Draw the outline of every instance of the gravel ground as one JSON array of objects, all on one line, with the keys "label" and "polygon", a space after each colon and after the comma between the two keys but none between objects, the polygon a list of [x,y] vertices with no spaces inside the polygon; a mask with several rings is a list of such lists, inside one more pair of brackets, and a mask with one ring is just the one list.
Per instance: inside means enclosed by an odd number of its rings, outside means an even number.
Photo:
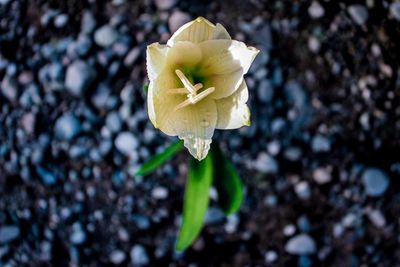
[{"label": "gravel ground", "polygon": [[[400,266],[400,156],[400,41],[400,1],[260,1],[210,1],[146,0],[80,1],[0,0],[0,266],[341,266]],[[217,131],[215,138],[229,154],[240,172],[246,187],[246,199],[239,213],[226,219],[215,204],[216,194],[211,191],[212,201],[201,236],[191,248],[180,255],[173,250],[180,221],[188,153],[184,152],[153,174],[143,178],[133,175],[139,165],[173,140],[152,127],[146,113],[143,86],[146,82],[145,61],[145,46],[156,41],[165,42],[181,24],[200,15],[225,25],[234,38],[261,50],[247,77],[253,126],[233,131]]]}]

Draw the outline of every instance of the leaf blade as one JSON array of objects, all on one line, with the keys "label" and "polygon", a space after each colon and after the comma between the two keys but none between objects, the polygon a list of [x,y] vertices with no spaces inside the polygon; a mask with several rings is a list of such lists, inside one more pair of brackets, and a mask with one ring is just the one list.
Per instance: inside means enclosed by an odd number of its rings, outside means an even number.
[{"label": "leaf blade", "polygon": [[176,246],[176,251],[182,251],[189,247],[198,236],[200,233],[204,219],[209,203],[209,191],[212,183],[213,173],[213,162],[210,154],[204,160],[198,161],[191,157],[188,176],[185,190],[183,214],[183,219]]},{"label": "leaf blade", "polygon": [[236,169],[230,160],[227,159],[218,145],[219,144],[214,144],[211,151],[213,156],[214,164],[215,168],[214,173],[214,185],[218,193],[218,202],[220,206],[223,211],[227,216],[237,212],[240,208],[242,204],[244,198],[244,194],[243,185],[240,177]]},{"label": "leaf blade", "polygon": [[142,165],[136,173],[136,175],[144,176],[149,174],[152,172],[171,158],[177,153],[183,149],[183,141],[180,140],[174,143],[173,143],[169,146],[162,152],[154,156]]}]

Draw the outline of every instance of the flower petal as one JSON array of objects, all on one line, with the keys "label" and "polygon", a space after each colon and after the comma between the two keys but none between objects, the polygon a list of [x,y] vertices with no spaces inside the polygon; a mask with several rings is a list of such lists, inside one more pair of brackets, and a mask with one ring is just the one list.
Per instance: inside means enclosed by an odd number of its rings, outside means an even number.
[{"label": "flower petal", "polygon": [[[201,161],[207,155],[216,124],[217,120],[217,110],[215,100],[211,98],[206,98],[193,105],[189,105],[176,111],[175,107],[187,99],[186,95],[172,94],[168,94],[167,90],[176,87],[180,84],[175,77],[171,75],[172,71],[165,71],[155,80],[152,88],[148,87],[153,91],[147,96],[152,98],[150,101],[148,98],[149,114],[154,110],[155,123],[151,120],[156,128],[158,128],[167,135],[176,136],[184,140],[184,144],[188,149],[191,155]],[[154,108],[150,109],[150,104]]]},{"label": "flower petal", "polygon": [[172,36],[168,41],[167,45],[172,47],[176,42],[181,41],[189,41],[195,43],[199,43],[207,40],[216,39],[231,39],[225,28],[219,24],[215,25],[206,19],[202,17],[198,17],[198,18],[181,26]]},{"label": "flower petal", "polygon": [[224,39],[231,40],[231,37],[227,31],[224,26],[219,23],[217,23],[215,28],[214,33],[213,39]]},{"label": "flower petal", "polygon": [[171,47],[168,53],[167,58],[168,65],[172,67],[177,66],[193,66],[200,61],[202,57],[202,53],[200,48],[195,44],[191,42],[187,41],[180,41],[175,43],[173,47]]},{"label": "flower petal", "polygon": [[255,58],[259,51],[259,50],[253,47],[248,47],[242,42],[237,41],[233,40],[210,40],[202,42],[198,45],[202,51],[203,57],[202,68],[204,75],[209,75],[226,74],[231,73],[240,69],[246,74],[251,64]]},{"label": "flower petal", "polygon": [[158,43],[151,43],[153,44],[147,46],[146,56],[147,58],[146,64],[148,76],[150,81],[156,79],[157,75],[162,71],[165,66],[167,62],[167,55],[170,48],[165,45],[162,45]]},{"label": "flower petal", "polygon": [[233,94],[238,88],[241,84],[243,80],[243,71],[240,69],[232,73],[208,76],[204,84],[205,88],[214,87],[215,87],[215,92],[210,95],[211,97],[215,99],[219,99],[227,97]]},{"label": "flower petal", "polygon": [[222,99],[216,100],[216,104],[217,108],[218,118],[216,126],[217,129],[234,129],[239,128],[243,126],[250,126],[250,111],[246,103],[248,99],[248,89],[245,81],[243,81],[237,91],[230,96]]}]

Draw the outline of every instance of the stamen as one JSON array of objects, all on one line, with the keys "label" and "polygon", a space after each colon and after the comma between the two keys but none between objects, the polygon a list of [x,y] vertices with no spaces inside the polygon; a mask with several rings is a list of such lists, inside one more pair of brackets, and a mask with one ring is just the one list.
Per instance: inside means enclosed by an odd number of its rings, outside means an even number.
[{"label": "stamen", "polygon": [[198,102],[207,96],[215,91],[215,87],[210,87],[199,94],[194,96],[193,99],[194,100],[193,104]]},{"label": "stamen", "polygon": [[[181,87],[183,88],[178,88],[168,89],[168,93],[171,94],[186,94],[189,92],[185,89],[187,88]],[[196,84],[195,83],[194,87],[196,90],[196,92],[204,86],[200,83]]]},{"label": "stamen", "polygon": [[178,69],[175,70],[175,71],[177,75],[183,84],[186,89],[192,94],[194,94],[196,93],[196,89],[195,88],[191,83],[186,77],[183,72]]},{"label": "stamen", "polygon": [[174,111],[178,111],[178,110],[183,108],[189,105],[193,104],[191,99],[190,98],[186,100],[179,104],[175,107]]}]

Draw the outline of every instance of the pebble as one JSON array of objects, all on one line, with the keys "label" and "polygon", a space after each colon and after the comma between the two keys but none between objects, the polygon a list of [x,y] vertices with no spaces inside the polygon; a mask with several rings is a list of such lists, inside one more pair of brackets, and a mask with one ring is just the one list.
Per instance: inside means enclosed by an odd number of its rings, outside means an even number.
[{"label": "pebble", "polygon": [[66,72],[65,85],[69,92],[76,96],[80,96],[85,93],[85,92],[91,84],[95,77],[95,72],[93,68],[88,64],[81,60],[76,60],[69,66]]},{"label": "pebble", "polygon": [[96,44],[102,47],[106,47],[104,48],[111,46],[118,38],[118,32],[111,26],[107,24],[106,24],[96,30],[94,34],[94,40]]},{"label": "pebble", "polygon": [[16,100],[18,95],[18,89],[16,81],[10,77],[6,75],[3,79],[0,85],[1,92],[3,96],[7,98],[10,102],[12,102]]},{"label": "pebble", "polygon": [[369,196],[374,197],[379,197],[383,195],[385,193],[389,186],[390,180],[387,174],[383,171],[377,168],[368,168],[363,172],[362,177],[362,182],[364,186],[366,194]]},{"label": "pebble", "polygon": [[317,250],[315,241],[307,234],[299,234],[289,239],[285,246],[285,250],[290,254],[297,255],[307,255],[316,253],[316,249]]},{"label": "pebble", "polygon": [[384,227],[386,224],[386,219],[385,217],[380,210],[372,209],[367,209],[367,211],[366,212],[369,219],[375,227],[380,228]]},{"label": "pebble", "polygon": [[169,18],[168,22],[169,28],[171,33],[173,33],[177,30],[183,25],[191,20],[191,18],[188,14],[178,10],[175,10]]},{"label": "pebble", "polygon": [[123,251],[119,250],[115,250],[113,251],[112,251],[109,257],[110,261],[114,264],[118,265],[124,262],[126,258],[126,254]]},{"label": "pebble", "polygon": [[296,232],[296,228],[295,225],[291,224],[289,224],[285,226],[283,230],[283,234],[286,236],[291,236]]},{"label": "pebble", "polygon": [[258,87],[257,94],[258,98],[261,102],[268,103],[272,101],[274,94],[274,89],[270,81],[266,79],[263,79],[260,83]]},{"label": "pebble", "polygon": [[92,12],[88,11],[85,11],[82,16],[81,25],[81,32],[84,34],[89,34],[93,32],[96,26],[96,21],[94,16]]},{"label": "pebble", "polygon": [[123,125],[123,122],[118,112],[116,111],[109,113],[106,118],[106,123],[107,127],[112,133],[116,133],[120,131]]},{"label": "pebble", "polygon": [[4,226],[0,226],[0,244],[5,244],[15,240],[16,239],[20,236],[20,231],[18,227],[13,225],[2,225]]},{"label": "pebble", "polygon": [[66,14],[60,14],[55,17],[54,22],[55,27],[60,28],[62,28],[68,23],[69,19],[68,15]]},{"label": "pebble", "polygon": [[284,157],[289,160],[294,162],[299,160],[302,154],[302,150],[300,148],[296,147],[288,147],[284,152]]},{"label": "pebble", "polygon": [[212,207],[207,210],[204,221],[205,221],[205,224],[217,224],[223,222],[225,216],[221,209],[213,207]]},{"label": "pebble", "polygon": [[164,187],[155,187],[152,191],[151,193],[153,198],[156,199],[160,200],[161,199],[166,199],[168,196],[168,190]]},{"label": "pebble", "polygon": [[124,60],[124,65],[128,67],[134,66],[133,65],[139,57],[141,52],[139,47],[133,47],[135,48],[131,49],[127,55]]},{"label": "pebble", "polygon": [[329,152],[331,148],[330,140],[327,138],[321,135],[318,135],[314,136],[311,142],[311,147],[314,152],[318,153],[325,152]]},{"label": "pebble", "polygon": [[69,141],[71,140],[77,135],[81,132],[81,124],[78,118],[72,114],[68,113],[65,114],[58,118],[55,124],[55,129],[54,127],[56,137],[64,140]]},{"label": "pebble", "polygon": [[86,234],[83,229],[81,224],[79,223],[74,223],[74,224],[72,227],[72,233],[70,237],[70,242],[75,245],[79,245],[83,244],[86,240]]},{"label": "pebble", "polygon": [[311,18],[316,19],[323,17],[325,13],[325,11],[323,7],[319,2],[315,1],[314,0],[308,9],[308,12]]},{"label": "pebble", "polygon": [[37,166],[36,169],[37,174],[39,175],[42,180],[43,183],[47,186],[51,186],[57,183],[57,178],[55,174],[50,171],[49,171],[45,169],[40,166]]},{"label": "pebble", "polygon": [[267,150],[270,155],[275,156],[279,154],[281,148],[281,144],[276,140],[274,140],[270,142],[267,145]]},{"label": "pebble", "polygon": [[267,263],[271,263],[275,262],[278,258],[278,254],[274,251],[272,250],[270,250],[266,252],[264,258],[265,258],[265,262]]},{"label": "pebble", "polygon": [[301,181],[295,185],[294,189],[297,195],[300,199],[309,199],[311,196],[311,190],[309,184],[305,181]]},{"label": "pebble", "polygon": [[167,10],[171,8],[176,4],[177,0],[155,0],[155,4],[157,8],[157,9],[162,10]]},{"label": "pebble", "polygon": [[394,2],[390,4],[390,9],[389,7],[390,13],[397,21],[400,21],[400,2]]},{"label": "pebble", "polygon": [[134,246],[133,246],[130,252],[131,262],[134,266],[141,266],[149,264],[149,258],[146,251],[144,247],[140,245],[136,245]]},{"label": "pebble", "polygon": [[36,119],[35,114],[31,112],[24,114],[21,120],[21,124],[26,133],[31,134],[33,134],[35,129],[35,125]]},{"label": "pebble", "polygon": [[348,11],[351,17],[356,24],[360,25],[364,25],[368,18],[368,11],[366,7],[360,4],[355,4],[348,7]]},{"label": "pebble", "polygon": [[114,143],[117,149],[124,155],[129,157],[136,153],[136,149],[138,148],[139,144],[139,143],[136,137],[130,132],[122,132],[120,133],[119,133]]},{"label": "pebble", "polygon": [[276,160],[268,154],[264,152],[261,152],[258,156],[254,163],[253,162],[253,167],[258,171],[262,173],[273,174],[278,172],[278,164]]},{"label": "pebble", "polygon": [[328,168],[318,168],[313,171],[313,177],[314,181],[318,183],[319,184],[325,184],[330,182],[332,178],[331,175],[331,174]]}]

